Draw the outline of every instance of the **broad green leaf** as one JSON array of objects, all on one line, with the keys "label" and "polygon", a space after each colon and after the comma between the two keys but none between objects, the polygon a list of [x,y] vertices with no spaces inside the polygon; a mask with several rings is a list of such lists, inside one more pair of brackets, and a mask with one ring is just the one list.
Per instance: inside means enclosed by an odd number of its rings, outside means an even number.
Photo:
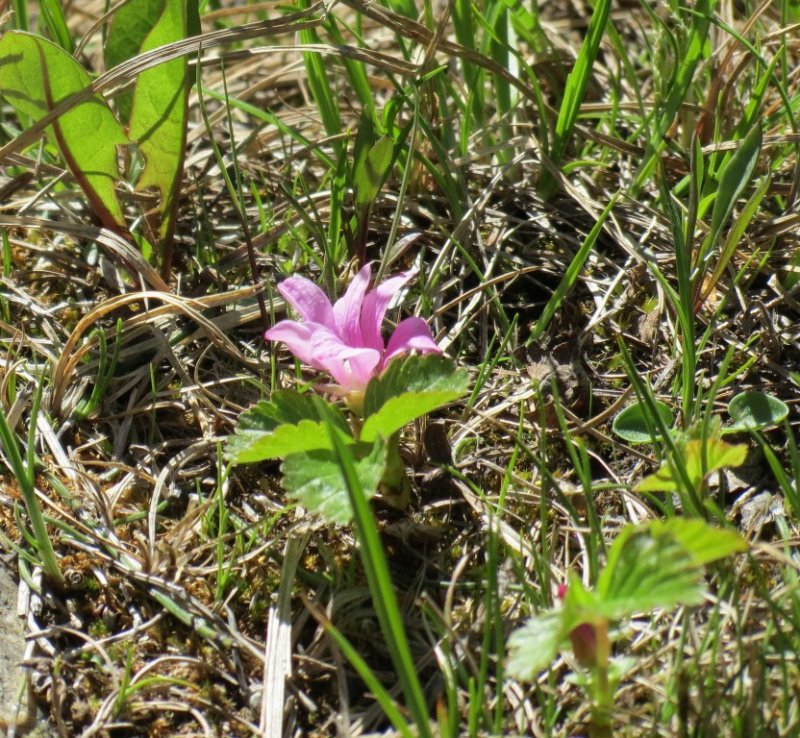
[{"label": "broad green leaf", "polygon": [[[139,54],[146,39],[153,29],[162,11],[165,0],[133,0],[119,7],[113,15],[109,26],[104,49],[104,59],[107,70],[115,67]],[[133,100],[133,90],[120,93],[114,97],[114,103],[120,119],[125,124],[129,124]]]},{"label": "broad green leaf", "polygon": [[680,604],[689,605],[701,602],[705,589],[703,574],[703,565],[747,548],[744,540],[734,531],[713,528],[703,521],[675,518],[665,522],[656,520],[638,527],[627,526],[613,543],[608,558],[608,562],[599,579],[597,589],[597,615],[614,620],[654,608],[667,608]]},{"label": "broad green leaf", "polygon": [[569,633],[560,610],[550,610],[530,619],[522,626],[512,633],[508,640],[509,656],[506,667],[510,676],[523,681],[534,681],[541,670],[548,666],[555,657]]},{"label": "broad green leaf", "polygon": [[788,416],[789,410],[787,405],[779,399],[771,395],[756,391],[747,391],[737,395],[729,402],[728,411],[734,421],[733,425],[725,429],[726,432],[745,430],[751,430],[763,428],[781,423]]},{"label": "broad green leaf", "polygon": [[[129,135],[139,146],[146,162],[137,184],[137,189],[157,188],[161,196],[159,233],[163,245],[172,238],[183,163],[187,117],[188,87],[188,59],[182,56],[141,72],[137,80],[131,101],[121,100],[121,113],[129,124]],[[106,44],[106,64],[116,65],[138,54],[184,39],[187,32],[186,0],[131,0],[114,15]]]},{"label": "broad green leaf", "polygon": [[382,376],[374,379],[368,385],[365,396],[364,409],[366,417],[360,436],[362,441],[371,442],[379,435],[389,437],[408,423],[462,396],[467,392],[469,379],[466,371],[456,368],[452,361],[442,356],[429,354],[422,356],[411,356],[404,360],[392,362]]},{"label": "broad green leaf", "polygon": [[[73,107],[53,122],[46,130],[48,139],[57,146],[65,162],[89,200],[94,211],[104,226],[116,231],[127,229],[115,188],[119,176],[117,147],[131,143],[102,96],[95,95],[87,100]],[[0,94],[20,113],[38,121],[65,99],[89,86],[91,82],[89,75],[73,58],[57,45],[33,34],[8,30],[0,40]]]},{"label": "broad green leaf", "polygon": [[[652,443],[653,441],[646,418],[648,411],[647,404],[637,402],[623,409],[615,418],[612,425],[612,429],[619,437],[630,443]],[[658,413],[665,426],[669,427],[673,421],[673,411],[664,403],[657,400],[655,402]],[[650,426],[657,430],[657,425],[651,421]]]},{"label": "broad green leaf", "polygon": [[[315,450],[288,456],[281,466],[283,477],[282,485],[290,497],[297,500],[312,513],[319,515],[329,522],[338,525],[345,525],[351,521],[353,514],[344,477],[339,463],[333,450]],[[382,439],[377,439],[368,454],[354,463],[361,487],[367,499],[373,498],[383,475],[386,457],[386,446]],[[324,427],[321,432],[329,443],[331,442]]]},{"label": "broad green leaf", "polygon": [[[684,458],[687,476],[696,491],[710,474],[723,468],[741,466],[747,457],[748,449],[745,444],[732,445],[716,438],[709,438],[704,441],[700,439],[693,439],[686,442],[681,448]],[[673,492],[681,490],[681,479],[679,475],[674,474],[674,464],[665,461],[656,473],[645,478],[636,485],[635,492]]]},{"label": "broad green leaf", "polygon": [[240,416],[235,435],[229,437],[227,451],[232,460],[237,463],[251,463],[270,458],[282,458],[292,453],[331,448],[328,436],[321,424],[328,418],[348,441],[354,443],[347,422],[339,409],[332,405],[328,406],[328,413],[324,415],[320,406],[325,404],[322,399],[313,395],[303,395],[291,390],[275,391],[270,400],[261,402]]}]

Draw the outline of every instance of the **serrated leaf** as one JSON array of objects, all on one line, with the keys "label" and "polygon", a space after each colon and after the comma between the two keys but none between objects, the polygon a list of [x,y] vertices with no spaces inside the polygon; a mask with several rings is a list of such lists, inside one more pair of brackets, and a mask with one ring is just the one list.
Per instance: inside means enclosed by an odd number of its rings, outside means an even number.
[{"label": "serrated leaf", "polygon": [[789,408],[785,403],[772,395],[756,391],[747,391],[737,395],[729,402],[728,411],[734,421],[733,425],[725,429],[727,432],[760,429],[781,423],[788,416]]},{"label": "serrated leaf", "polygon": [[[333,450],[316,450],[305,453],[294,454],[286,458],[281,467],[283,475],[282,485],[290,497],[297,500],[312,513],[319,515],[329,522],[338,525],[345,525],[351,521],[353,514],[344,477],[339,463]],[[355,467],[363,492],[370,500],[376,492],[384,471],[386,459],[386,446],[382,439],[376,439],[368,454],[355,462]],[[328,437],[324,427],[321,432]]]},{"label": "serrated leaf", "polygon": [[[156,188],[160,194],[160,233],[162,244],[172,236],[185,147],[188,104],[188,59],[183,56],[162,63],[139,74],[132,96],[121,98],[119,105],[121,115],[129,124],[129,135],[138,145],[146,162],[137,184],[137,189]],[[106,44],[106,63],[114,66],[134,56],[186,38],[187,22],[185,0],[131,0],[114,15]]]},{"label": "serrated leaf", "polygon": [[[682,447],[686,471],[689,481],[696,491],[710,474],[723,468],[741,466],[747,458],[748,449],[745,444],[729,444],[719,439],[709,438],[704,441],[700,439],[689,440]],[[673,492],[681,490],[682,481],[673,465],[666,460],[656,473],[646,477],[637,484],[634,490],[638,492]]]},{"label": "serrated leaf", "polygon": [[614,620],[654,608],[666,608],[681,604],[686,605],[697,604],[702,601],[705,590],[703,575],[704,565],[745,549],[746,544],[738,534],[732,531],[713,528],[701,520],[676,519],[664,522],[656,520],[645,525],[626,527],[613,543],[608,555],[608,562],[598,581],[596,614]]},{"label": "serrated leaf", "polygon": [[320,404],[327,404],[320,398],[313,395],[303,395],[291,390],[275,391],[269,401],[262,401],[240,416],[235,435],[228,437],[227,453],[235,463],[251,463],[271,458],[282,458],[292,453],[297,453],[318,449],[331,449],[330,440],[322,424],[329,417],[346,443],[354,443],[346,420],[337,406],[329,405],[327,414],[323,414]]},{"label": "serrated leaf", "polygon": [[[103,97],[98,94],[73,107],[53,122],[46,130],[47,137],[59,150],[66,164],[89,200],[95,213],[104,226],[116,231],[127,230],[115,188],[119,178],[117,147],[131,143]],[[26,32],[7,31],[0,40],[0,94],[19,112],[37,122],[65,99],[89,86],[92,81],[85,70],[59,46],[45,39]]]},{"label": "serrated leaf", "polygon": [[[651,435],[646,418],[648,411],[647,405],[637,401],[622,410],[615,418],[612,424],[612,431],[628,443],[638,444],[643,443],[652,443],[654,440]],[[665,403],[656,400],[655,405],[661,419],[665,426],[670,427],[673,421],[673,412]],[[656,426],[654,430],[659,430]]]},{"label": "serrated leaf", "polygon": [[464,395],[468,391],[469,379],[467,372],[457,368],[452,361],[440,355],[430,354],[422,356],[412,355],[403,360],[394,360],[381,376],[372,380],[367,387],[364,404],[365,421],[360,436],[361,440],[370,442],[378,435],[388,437],[411,421]]},{"label": "serrated leaf", "polygon": [[508,673],[513,677],[522,681],[534,681],[541,670],[548,666],[555,657],[568,634],[561,611],[551,610],[540,614],[530,619],[522,626],[511,634],[508,641],[509,656],[506,666]]}]

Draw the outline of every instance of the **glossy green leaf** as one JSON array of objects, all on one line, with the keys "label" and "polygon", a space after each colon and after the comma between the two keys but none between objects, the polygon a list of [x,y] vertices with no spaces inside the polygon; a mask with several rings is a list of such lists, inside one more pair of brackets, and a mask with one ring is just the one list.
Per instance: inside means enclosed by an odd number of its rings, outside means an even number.
[{"label": "glossy green leaf", "polygon": [[[732,445],[715,438],[693,439],[688,441],[679,448],[683,454],[687,477],[694,490],[698,490],[707,477],[714,472],[727,467],[737,467],[744,463],[749,449],[745,444]],[[645,478],[634,487],[636,492],[673,492],[682,490],[682,480],[674,465],[665,461],[656,473]]]},{"label": "glossy green leaf", "polygon": [[737,395],[729,402],[728,411],[734,421],[732,425],[726,428],[725,432],[741,431],[759,429],[779,424],[788,417],[789,409],[785,403],[776,397],[768,394],[756,391],[747,391]]},{"label": "glossy green leaf", "polygon": [[[131,97],[123,96],[119,101],[120,116],[129,124],[129,135],[138,145],[146,163],[137,182],[137,189],[156,188],[161,196],[159,234],[163,243],[170,239],[173,231],[184,156],[188,97],[188,57],[182,56],[141,72]],[[183,39],[187,33],[186,0],[133,0],[120,8],[113,17],[105,48],[107,66],[115,66],[134,56]]]},{"label": "glossy green leaf", "polygon": [[468,391],[469,379],[467,372],[457,368],[451,360],[435,353],[422,356],[411,356],[403,360],[393,361],[381,377],[372,380],[366,390],[364,406],[365,420],[360,437],[362,441],[371,442],[379,435],[387,438],[410,422],[462,396]]},{"label": "glossy green leaf", "polygon": [[[89,200],[94,211],[104,226],[117,231],[127,230],[115,188],[119,178],[117,147],[129,144],[129,140],[102,96],[96,95],[73,107],[54,121],[46,130],[48,138],[58,148],[68,167]],[[43,38],[25,32],[9,31],[0,38],[0,94],[20,113],[38,121],[65,99],[89,86],[92,81],[85,70],[59,46]]]},{"label": "glossy green leaf", "polygon": [[[330,450],[316,450],[305,453],[293,454],[286,458],[281,467],[283,475],[282,485],[290,497],[297,500],[312,513],[319,515],[329,522],[338,525],[344,525],[352,521],[353,513],[344,476],[336,454]],[[355,462],[355,468],[363,495],[370,500],[376,492],[384,471],[386,456],[386,446],[382,439],[376,439],[369,452]],[[320,433],[330,445],[330,439],[324,427]]]},{"label": "glossy green leaf", "polygon": [[331,449],[330,443],[322,422],[330,418],[346,443],[354,443],[346,420],[339,409],[331,405],[325,414],[320,405],[326,404],[321,398],[311,395],[303,395],[290,390],[274,392],[270,401],[263,401],[241,415],[234,435],[228,438],[227,453],[235,463],[251,463],[271,458],[283,458],[291,454],[320,449]]},{"label": "glossy green leaf", "polygon": [[[637,402],[625,408],[615,417],[612,426],[614,433],[629,443],[635,444],[642,443],[651,443],[655,440],[651,435],[647,421],[648,407],[643,403]],[[673,411],[664,403],[656,399],[655,404],[660,417],[665,426],[669,427],[673,421]],[[649,425],[657,430],[653,422]]]}]

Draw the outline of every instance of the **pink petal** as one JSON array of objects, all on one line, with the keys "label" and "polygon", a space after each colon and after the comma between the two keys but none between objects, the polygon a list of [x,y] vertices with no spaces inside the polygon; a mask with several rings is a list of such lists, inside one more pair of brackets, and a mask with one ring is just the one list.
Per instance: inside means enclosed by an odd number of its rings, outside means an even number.
[{"label": "pink petal", "polygon": [[315,284],[309,280],[299,276],[292,276],[278,285],[278,291],[297,313],[306,321],[320,324],[334,329],[335,325],[333,311],[330,301],[324,292]]},{"label": "pink petal", "polygon": [[361,314],[361,331],[364,345],[382,352],[384,344],[381,332],[381,327],[388,307],[395,295],[399,292],[409,279],[416,274],[412,270],[398,275],[387,280],[368,293],[364,299]]},{"label": "pink petal", "polygon": [[367,263],[352,280],[345,293],[333,306],[333,313],[336,326],[340,335],[346,343],[352,346],[364,346],[360,318],[365,295],[371,278],[371,264]]},{"label": "pink petal", "polygon": [[386,365],[390,359],[399,354],[413,350],[423,353],[441,353],[441,350],[434,340],[427,322],[420,317],[409,317],[400,322],[388,342],[385,355],[382,364]]},{"label": "pink petal", "polygon": [[290,351],[301,361],[307,364],[312,364],[312,347],[311,343],[312,329],[308,324],[300,323],[296,321],[286,320],[279,322],[265,333],[265,339],[272,341],[280,341],[286,343]]},{"label": "pink petal", "polygon": [[315,330],[312,340],[312,357],[314,365],[327,370],[346,391],[363,390],[369,381],[377,372],[381,357],[379,352],[368,348],[347,346],[334,332],[323,329]]}]

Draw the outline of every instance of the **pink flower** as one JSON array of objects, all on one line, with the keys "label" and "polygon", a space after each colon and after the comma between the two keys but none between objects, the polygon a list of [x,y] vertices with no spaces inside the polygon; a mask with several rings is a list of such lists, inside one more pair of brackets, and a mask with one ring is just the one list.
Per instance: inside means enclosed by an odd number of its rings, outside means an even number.
[{"label": "pink flower", "polygon": [[371,378],[380,374],[391,359],[409,351],[441,353],[426,322],[419,317],[410,317],[400,322],[385,345],[381,332],[381,326],[390,302],[414,273],[405,272],[387,280],[372,290],[368,290],[371,274],[371,265],[367,264],[357,274],[342,297],[333,306],[323,291],[311,281],[299,276],[290,277],[278,286],[278,291],[304,321],[282,320],[265,333],[265,339],[285,342],[291,352],[306,365],[330,373],[346,394],[363,392]]}]

